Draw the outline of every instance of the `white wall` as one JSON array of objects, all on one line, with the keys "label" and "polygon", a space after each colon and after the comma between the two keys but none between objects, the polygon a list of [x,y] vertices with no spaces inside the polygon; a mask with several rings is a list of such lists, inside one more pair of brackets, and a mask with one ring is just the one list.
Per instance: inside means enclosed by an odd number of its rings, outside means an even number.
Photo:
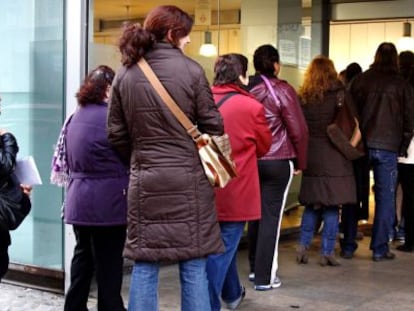
[{"label": "white wall", "polygon": [[340,3],[332,5],[331,19],[333,22],[330,28],[330,40],[329,53],[335,64],[337,71],[342,71],[350,62],[358,62],[365,71],[373,62],[375,52],[379,44],[385,41],[394,43],[401,53],[402,48],[399,48],[399,40],[403,34],[403,22],[408,19],[413,27],[414,5],[414,0],[396,0],[392,1],[380,1],[353,3]]},{"label": "white wall", "polygon": [[394,43],[399,48],[398,42],[403,32],[403,21],[389,21],[377,22],[373,21],[367,22],[348,23],[332,24],[330,28],[330,57],[333,61],[338,72],[346,68],[349,63],[354,62],[359,63],[364,70],[368,69],[369,65],[373,63],[375,53],[379,44],[385,41]]}]

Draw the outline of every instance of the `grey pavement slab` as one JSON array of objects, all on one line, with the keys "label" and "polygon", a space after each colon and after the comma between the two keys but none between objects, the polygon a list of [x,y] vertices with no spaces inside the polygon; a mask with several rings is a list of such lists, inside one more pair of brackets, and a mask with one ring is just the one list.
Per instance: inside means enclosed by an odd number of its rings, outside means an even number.
[{"label": "grey pavement slab", "polygon": [[[373,262],[368,248],[370,237],[365,237],[360,243],[355,257],[351,260],[340,259],[342,265],[338,267],[322,267],[318,265],[319,240],[315,239],[311,249],[309,263],[305,265],[298,265],[295,261],[296,239],[286,239],[280,242],[279,265],[279,273],[282,283],[280,288],[264,292],[255,291],[248,279],[248,273],[247,250],[242,250],[238,252],[239,269],[242,282],[246,287],[246,297],[238,310],[245,311],[286,311],[291,310],[314,311],[318,310],[335,311],[414,311],[414,253],[403,253],[395,251],[397,257],[394,261]],[[64,297],[61,295],[2,283],[0,287],[0,311],[43,311],[62,310]],[[160,311],[180,310],[180,289],[177,265],[168,265],[161,268],[159,281]],[[124,278],[123,296],[127,304],[130,276],[127,272]],[[91,311],[96,311],[96,291],[92,291],[89,305]],[[395,248],[394,243],[391,248]]]}]

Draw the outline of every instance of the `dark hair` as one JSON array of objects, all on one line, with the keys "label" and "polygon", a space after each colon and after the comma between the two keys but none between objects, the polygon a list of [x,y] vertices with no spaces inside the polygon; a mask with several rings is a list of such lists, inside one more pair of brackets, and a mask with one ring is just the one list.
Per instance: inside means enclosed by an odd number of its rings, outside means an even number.
[{"label": "dark hair", "polygon": [[407,68],[413,68],[414,66],[414,53],[410,51],[404,51],[399,54],[399,63],[400,69]]},{"label": "dark hair", "polygon": [[383,42],[378,47],[375,55],[374,62],[371,66],[371,68],[380,71],[387,73],[398,73],[398,55],[397,50],[394,44],[390,42]]},{"label": "dark hair", "polygon": [[169,41],[173,46],[177,46],[180,39],[188,35],[191,31],[193,24],[193,20],[191,16],[176,6],[170,5],[162,5],[164,6],[159,6],[150,11],[144,20],[143,27],[139,24],[125,24],[123,32],[119,41],[119,49],[122,56],[121,61],[123,65],[129,67],[137,63],[142,56],[151,49],[156,41],[164,41],[166,38],[170,30],[170,36]]},{"label": "dark hair", "polygon": [[279,53],[277,49],[271,45],[263,45],[257,48],[254,53],[253,60],[254,65],[256,72],[264,75],[271,76],[273,75],[275,70],[274,67],[274,63],[280,63]]},{"label": "dark hair", "polygon": [[105,99],[108,86],[111,86],[115,73],[110,67],[104,65],[100,65],[95,69],[88,74],[76,95],[79,105],[82,106],[93,103],[102,103]]},{"label": "dark hair", "polygon": [[240,75],[246,77],[247,70],[248,64],[248,60],[244,55],[233,53],[218,56],[214,68],[215,75],[213,85],[220,85],[232,83],[236,84],[241,85],[241,82],[239,78]]},{"label": "dark hair", "polygon": [[345,75],[346,83],[349,83],[354,77],[362,72],[362,68],[361,67],[358,63],[354,62],[353,62],[346,67],[345,71]]},{"label": "dark hair", "polygon": [[399,54],[399,67],[401,76],[406,80],[409,81],[412,86],[414,86],[414,53],[410,51],[404,51]]}]

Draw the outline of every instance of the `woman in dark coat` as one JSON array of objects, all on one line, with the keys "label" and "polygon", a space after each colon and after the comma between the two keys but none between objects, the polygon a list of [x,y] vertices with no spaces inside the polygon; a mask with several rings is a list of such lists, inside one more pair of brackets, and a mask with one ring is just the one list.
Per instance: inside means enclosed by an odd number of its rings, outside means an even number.
[{"label": "woman in dark coat", "polygon": [[[303,173],[299,199],[305,208],[302,218],[300,240],[297,257],[298,263],[308,263],[307,251],[312,241],[318,216],[321,212],[324,221],[321,243],[321,255],[320,262],[321,266],[330,265],[340,265],[334,256],[335,243],[338,230],[339,205],[356,202],[356,190],[352,162],[346,159],[334,146],[330,141],[326,132],[327,127],[333,120],[338,100],[338,93],[345,91],[343,85],[338,78],[332,61],[324,56],[318,56],[312,60],[306,71],[303,85],[299,91],[299,95],[309,130],[309,144],[307,166]],[[351,97],[345,92],[345,104],[351,104]]]},{"label": "woman in dark coat", "polygon": [[128,167],[123,163],[108,141],[106,132],[107,102],[111,83],[114,76],[113,70],[106,66],[99,66],[88,75],[77,94],[78,104],[78,109],[65,125],[64,132],[65,153],[69,175],[64,212],[64,223],[72,225],[76,241],[71,267],[70,286],[66,295],[64,311],[86,311],[90,287],[94,271],[96,275],[98,291],[98,310],[117,311],[125,311],[121,294],[123,270],[123,260],[122,253],[126,235],[126,214],[127,204],[126,200],[128,181]]},{"label": "woman in dark coat", "polygon": [[[9,176],[13,171],[15,167],[16,161],[16,157],[19,149],[17,143],[16,139],[13,134],[4,129],[0,129],[0,187],[4,186]],[[8,228],[4,228],[0,223],[0,281],[6,273],[8,269],[9,261],[8,248],[11,244],[11,240]],[[21,185],[22,189],[24,193],[21,199],[26,201],[25,203],[27,206],[31,204],[29,197],[32,188],[28,185]],[[0,101],[1,103],[1,96]]]},{"label": "woman in dark coat", "polygon": [[124,255],[135,262],[132,274],[128,309],[132,311],[141,310],[158,310],[158,270],[162,261],[179,261],[182,298],[182,310],[210,310],[206,265],[206,256],[224,251],[214,204],[214,190],[207,180],[200,161],[195,143],[156,92],[137,64],[141,57],[145,59],[174,100],[200,131],[213,135],[223,135],[223,121],[214,103],[209,85],[201,66],[183,54],[183,47],[188,43],[193,21],[189,15],[177,7],[168,5],[155,8],[147,15],[142,28],[139,24],[127,25],[120,40],[123,67],[119,70],[114,80],[108,119],[109,139],[123,157],[129,160],[131,168],[128,196],[128,233]]}]

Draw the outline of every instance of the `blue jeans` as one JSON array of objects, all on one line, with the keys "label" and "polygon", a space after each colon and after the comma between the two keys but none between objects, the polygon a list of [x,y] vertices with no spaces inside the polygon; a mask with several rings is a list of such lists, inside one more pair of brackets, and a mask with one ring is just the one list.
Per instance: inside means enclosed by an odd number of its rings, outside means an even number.
[{"label": "blue jeans", "polygon": [[389,251],[389,234],[392,232],[395,219],[395,194],[398,174],[397,157],[397,153],[389,151],[376,149],[369,149],[368,152],[370,163],[372,167],[374,175],[375,214],[370,248],[373,252],[373,256],[380,256]]},{"label": "blue jeans", "polygon": [[339,210],[338,206],[326,206],[316,209],[311,205],[307,205],[303,213],[302,218],[300,232],[300,244],[308,248],[311,244],[314,234],[317,221],[322,213],[323,225],[322,235],[321,242],[321,255],[333,255],[335,248],[335,244],[338,231],[339,214]]},{"label": "blue jeans", "polygon": [[343,234],[344,234],[344,238],[340,240],[341,250],[345,253],[350,254],[354,253],[358,246],[356,242],[356,238],[358,229],[358,212],[359,206],[356,204],[346,204],[342,206],[341,219],[341,223]]},{"label": "blue jeans", "polygon": [[232,302],[239,298],[242,295],[240,282],[237,269],[237,251],[240,240],[244,230],[245,222],[220,222],[221,236],[225,246],[225,252],[221,254],[209,256],[207,262],[207,275],[209,282],[210,300],[212,311],[220,311],[221,306],[220,301],[220,297],[226,302]]},{"label": "blue jeans", "polygon": [[[179,266],[181,286],[181,311],[192,311],[196,310],[203,311],[211,311],[209,297],[207,276],[206,273],[206,259],[201,258],[178,262]],[[128,311],[158,311],[158,278],[160,263],[156,262],[135,262],[132,273],[130,287]]]}]

